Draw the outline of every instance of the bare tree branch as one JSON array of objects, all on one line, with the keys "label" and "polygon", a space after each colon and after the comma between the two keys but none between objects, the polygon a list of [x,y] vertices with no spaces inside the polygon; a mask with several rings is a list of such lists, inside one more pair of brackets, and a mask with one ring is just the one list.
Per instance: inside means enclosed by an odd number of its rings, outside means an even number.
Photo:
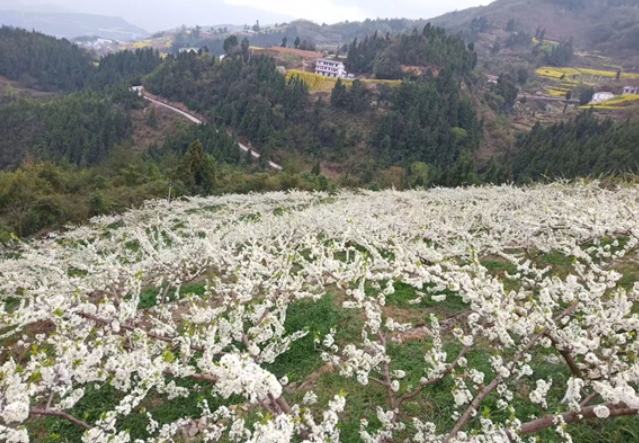
[{"label": "bare tree branch", "polygon": [[404,394],[399,400],[399,405],[406,401],[416,397],[420,394],[424,387],[437,383],[444,379],[448,375],[453,372],[453,371],[459,362],[470,349],[471,348],[465,347],[458,356],[444,372],[440,377],[433,379],[420,383],[419,387],[412,392]]},{"label": "bare tree branch", "polygon": [[[561,415],[563,421],[567,424],[577,423],[586,420],[594,419],[598,418],[593,410],[599,406],[605,406],[609,409],[610,413],[609,417],[614,417],[636,415],[639,413],[639,409],[630,408],[623,406],[608,405],[600,405],[584,408],[579,412],[568,412]],[[556,416],[551,415],[547,415],[536,420],[523,424],[518,434],[524,436],[534,434],[550,427],[556,426]]]},{"label": "bare tree branch", "polygon": [[[109,325],[113,322],[100,318],[92,314],[84,313],[77,313],[80,317],[91,320],[99,324],[104,325]],[[174,339],[169,337],[165,337],[142,330],[150,338],[167,343],[173,343]],[[133,332],[138,329],[141,329],[130,325],[125,324],[121,324],[119,329],[126,331]],[[200,346],[194,345],[189,346],[193,351],[200,352],[204,352],[204,348]]]},{"label": "bare tree branch", "polygon": [[598,397],[599,397],[600,394],[596,392],[594,392],[584,399],[584,401],[579,405],[583,408],[587,406]]},{"label": "bare tree branch", "polygon": [[569,368],[572,374],[577,378],[583,378],[582,372],[576,363],[572,355],[570,350],[563,347],[555,337],[550,334],[546,334],[546,337],[548,337],[557,351],[561,354]]},{"label": "bare tree branch", "polygon": [[91,427],[87,423],[65,412],[56,411],[48,409],[39,409],[31,409],[30,412],[31,415],[47,416],[62,418],[83,428],[90,431]]},{"label": "bare tree branch", "polygon": [[[445,438],[444,443],[450,442],[460,431],[463,427],[471,418],[488,395],[502,383],[504,379],[502,376],[498,376],[487,386],[485,386],[475,398],[457,422],[450,434]],[[516,365],[539,339],[546,335],[550,327],[549,325],[545,330],[537,334],[531,339],[523,350],[517,353],[511,362],[510,369],[511,374]],[[575,304],[565,310],[553,320],[553,325],[572,313],[578,306]]]}]

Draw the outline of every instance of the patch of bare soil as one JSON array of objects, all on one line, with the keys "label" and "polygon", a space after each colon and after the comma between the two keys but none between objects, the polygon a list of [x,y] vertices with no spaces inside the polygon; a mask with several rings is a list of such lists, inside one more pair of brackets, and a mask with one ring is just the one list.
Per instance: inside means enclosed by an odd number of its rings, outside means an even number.
[{"label": "patch of bare soil", "polygon": [[394,335],[391,339],[394,342],[398,344],[404,344],[410,342],[416,341],[420,341],[425,338],[431,336],[432,333],[428,327],[423,325],[411,329],[405,332]]},{"label": "patch of bare soil", "polygon": [[314,372],[306,378],[303,382],[299,383],[293,383],[285,388],[288,391],[305,391],[312,390],[312,388],[316,386],[318,381],[323,375],[328,374],[335,372],[335,369],[332,363],[326,363],[318,370]]},{"label": "patch of bare soil", "polygon": [[[133,111],[132,115],[134,131],[133,136],[134,146],[139,149],[145,150],[153,146],[161,146],[167,136],[174,132],[179,124],[191,124],[188,120],[177,113],[170,110],[164,107],[151,103],[145,109]],[[149,125],[149,114],[154,110],[156,117],[157,125],[153,127]]]}]

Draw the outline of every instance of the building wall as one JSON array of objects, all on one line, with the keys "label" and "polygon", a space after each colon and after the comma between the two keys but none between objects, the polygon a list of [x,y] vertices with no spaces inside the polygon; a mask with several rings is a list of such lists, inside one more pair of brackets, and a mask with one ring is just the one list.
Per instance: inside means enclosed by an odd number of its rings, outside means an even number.
[{"label": "building wall", "polygon": [[614,94],[607,92],[601,92],[599,93],[595,93],[590,103],[597,103],[605,101],[610,100],[614,98]]},{"label": "building wall", "polygon": [[315,73],[321,75],[328,77],[337,78],[346,78],[347,74],[345,66],[341,61],[327,60],[321,59],[317,61],[315,69]]}]

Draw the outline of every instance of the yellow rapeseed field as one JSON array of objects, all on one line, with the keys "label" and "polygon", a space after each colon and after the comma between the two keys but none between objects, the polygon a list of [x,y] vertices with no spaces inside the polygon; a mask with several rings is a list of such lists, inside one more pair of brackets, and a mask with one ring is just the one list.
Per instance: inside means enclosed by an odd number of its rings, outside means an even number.
[{"label": "yellow rapeseed field", "polygon": [[557,97],[564,97],[567,93],[569,89],[552,88],[548,88],[548,93],[549,91],[550,96]]},{"label": "yellow rapeseed field", "polygon": [[539,76],[545,77],[559,79],[563,76],[567,78],[574,75],[581,75],[581,73],[578,69],[572,68],[566,68],[546,67],[542,67],[536,71]]},{"label": "yellow rapeseed field", "polygon": [[311,91],[318,92],[331,92],[335,85],[338,79],[326,77],[317,74],[311,73],[306,72],[298,70],[289,70],[287,74],[287,80],[289,80],[295,76],[301,79],[308,86]]},{"label": "yellow rapeseed field", "polygon": [[139,41],[134,43],[132,46],[135,49],[140,49],[147,48],[152,46],[152,40],[148,39],[147,40]]},{"label": "yellow rapeseed field", "polygon": [[618,109],[630,104],[634,104],[639,102],[639,95],[625,95],[621,96],[618,96],[610,100],[603,102],[597,103],[590,105],[582,106],[581,109],[587,109],[591,107],[598,110],[607,109],[613,110]]},{"label": "yellow rapeseed field", "polygon": [[[554,41],[546,39],[544,39],[543,43],[548,45],[552,45],[554,46],[559,44],[559,42]],[[535,45],[539,44],[540,40],[535,37],[533,37],[532,40]]]},{"label": "yellow rapeseed field", "polygon": [[[585,76],[596,76],[610,78],[615,78],[617,74],[617,71],[598,70],[594,69],[565,67],[560,68],[556,67],[541,67],[536,71],[539,76],[555,79],[561,79],[562,76],[566,76],[563,78],[568,81],[572,80],[573,75],[580,77]],[[639,79],[639,74],[633,73],[627,73],[621,72],[621,79]]]}]

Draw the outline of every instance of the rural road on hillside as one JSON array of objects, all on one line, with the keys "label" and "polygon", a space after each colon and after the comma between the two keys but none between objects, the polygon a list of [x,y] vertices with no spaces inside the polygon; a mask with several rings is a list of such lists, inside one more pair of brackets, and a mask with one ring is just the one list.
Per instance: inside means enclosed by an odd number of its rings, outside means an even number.
[{"label": "rural road on hillside", "polygon": [[[145,93],[142,93],[143,97],[147,100],[153,103],[166,108],[181,115],[191,121],[197,124],[202,124],[203,121],[190,114],[179,109],[175,107],[164,103],[147,96]],[[277,170],[283,170],[282,166],[279,165],[273,162],[269,161],[269,166]],[[240,149],[244,152],[248,152],[250,148],[238,142]],[[251,149],[251,153],[254,158],[258,159],[260,158],[260,154]]]}]

